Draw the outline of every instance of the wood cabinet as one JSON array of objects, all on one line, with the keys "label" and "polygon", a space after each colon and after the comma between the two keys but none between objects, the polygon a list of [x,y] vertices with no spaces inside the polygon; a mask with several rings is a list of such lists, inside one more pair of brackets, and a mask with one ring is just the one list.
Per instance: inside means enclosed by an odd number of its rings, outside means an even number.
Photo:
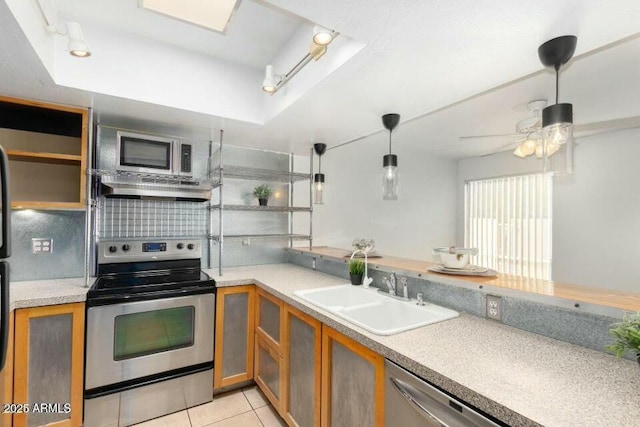
[{"label": "wood cabinet", "polygon": [[320,427],[321,364],[322,324],[317,320],[293,307],[285,304],[284,334],[286,345],[284,349],[285,392],[282,404],[283,417],[289,425],[303,427]]},{"label": "wood cabinet", "polygon": [[[76,303],[15,310],[14,387],[13,402],[17,404],[30,404],[30,413],[14,414],[13,425],[19,427],[30,425],[52,425],[58,427],[74,427],[82,425],[83,401],[84,345],[85,308],[83,303]],[[36,413],[32,404],[36,403],[60,404],[49,408],[44,412]]]},{"label": "wood cabinet", "polygon": [[214,374],[214,388],[226,387],[253,379],[254,359],[254,327],[255,289],[254,285],[232,287],[223,287],[217,289],[214,361],[215,365]]},{"label": "wood cabinet", "polygon": [[10,178],[10,188],[13,208],[52,209],[84,209],[86,192],[86,155],[88,136],[88,110],[84,109],[4,97],[0,97],[0,144],[5,150],[9,158]]},{"label": "wood cabinet", "polygon": [[322,331],[322,393],[321,405],[322,413],[321,418],[323,427],[375,426],[380,427],[384,426],[384,358],[366,347],[323,324]]}]

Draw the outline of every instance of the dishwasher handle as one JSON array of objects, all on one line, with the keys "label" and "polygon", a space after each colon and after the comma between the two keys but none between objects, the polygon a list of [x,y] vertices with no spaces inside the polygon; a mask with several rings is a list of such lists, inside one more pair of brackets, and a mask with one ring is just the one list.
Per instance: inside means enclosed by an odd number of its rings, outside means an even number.
[{"label": "dishwasher handle", "polygon": [[405,398],[418,413],[430,420],[436,423],[440,427],[450,427],[445,422],[440,419],[425,407],[425,405],[421,403],[419,398],[413,394],[411,392],[408,388],[403,385],[402,381],[399,380],[393,377],[389,377],[390,380],[395,389]]}]

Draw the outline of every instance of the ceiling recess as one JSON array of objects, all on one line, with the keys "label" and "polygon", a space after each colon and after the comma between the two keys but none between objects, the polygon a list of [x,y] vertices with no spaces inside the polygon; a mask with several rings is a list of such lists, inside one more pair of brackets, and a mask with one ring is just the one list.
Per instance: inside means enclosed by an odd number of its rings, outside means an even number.
[{"label": "ceiling recess", "polygon": [[175,1],[173,0],[139,0],[139,6],[144,9],[150,10],[170,17],[203,27],[207,29],[222,33],[226,32],[227,27],[239,4],[240,0],[222,0],[212,1],[190,0]]}]

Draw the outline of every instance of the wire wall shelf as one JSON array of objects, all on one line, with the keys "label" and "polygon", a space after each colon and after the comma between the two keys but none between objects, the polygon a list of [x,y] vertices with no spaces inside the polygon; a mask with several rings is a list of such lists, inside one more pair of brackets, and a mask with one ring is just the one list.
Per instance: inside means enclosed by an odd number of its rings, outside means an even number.
[{"label": "wire wall shelf", "polygon": [[[283,234],[234,234],[232,235],[228,234],[224,234],[223,237],[224,240],[231,240],[254,239],[286,239],[299,241],[300,240],[311,240],[311,235],[293,234],[289,234],[285,233]],[[213,235],[209,237],[214,241],[218,243],[221,239],[219,235]]]},{"label": "wire wall shelf", "polygon": [[[241,211],[264,212],[310,212],[312,208],[308,207],[301,207],[279,206],[270,206],[248,205],[226,205],[226,204],[222,206],[222,210],[235,211]],[[222,205],[216,204],[218,205],[212,205],[210,209],[216,210],[220,210]]]},{"label": "wire wall shelf", "polygon": [[[310,179],[310,174],[289,172],[237,166],[225,165],[222,170],[225,178],[279,182],[285,183],[302,181]],[[219,167],[212,169],[211,176],[213,185],[216,186],[220,184],[219,176],[221,171]]]},{"label": "wire wall shelf", "polygon": [[104,180],[116,180],[123,183],[144,185],[145,184],[160,184],[166,186],[189,186],[189,185],[212,188],[212,184],[210,180],[196,179],[192,177],[176,175],[158,174],[110,170],[98,169],[94,169],[90,172],[95,176],[99,176]]},{"label": "wire wall shelf", "polygon": [[99,201],[100,205],[99,214],[96,219],[100,239],[157,238],[186,237],[200,237],[205,238],[208,234],[208,215],[207,204],[187,202],[131,199],[107,198],[102,197]]}]

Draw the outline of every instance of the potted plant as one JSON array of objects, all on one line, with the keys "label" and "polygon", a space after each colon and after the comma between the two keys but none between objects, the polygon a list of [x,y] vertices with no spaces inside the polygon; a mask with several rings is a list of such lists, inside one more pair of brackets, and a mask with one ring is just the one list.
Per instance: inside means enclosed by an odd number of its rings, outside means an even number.
[{"label": "potted plant", "polygon": [[634,314],[625,315],[623,321],[612,325],[612,329],[610,331],[610,335],[616,339],[615,345],[606,346],[607,350],[614,352],[618,357],[622,357],[625,353],[630,352],[634,353],[639,364],[640,364],[640,311]]},{"label": "potted plant", "polygon": [[362,283],[365,266],[364,262],[358,259],[354,259],[349,262],[349,269],[350,277],[352,285],[361,285]]},{"label": "potted plant", "polygon": [[264,184],[258,186],[254,188],[254,192],[253,193],[256,198],[258,198],[259,204],[261,206],[267,206],[268,199],[270,198],[272,194],[272,190],[268,185]]}]

